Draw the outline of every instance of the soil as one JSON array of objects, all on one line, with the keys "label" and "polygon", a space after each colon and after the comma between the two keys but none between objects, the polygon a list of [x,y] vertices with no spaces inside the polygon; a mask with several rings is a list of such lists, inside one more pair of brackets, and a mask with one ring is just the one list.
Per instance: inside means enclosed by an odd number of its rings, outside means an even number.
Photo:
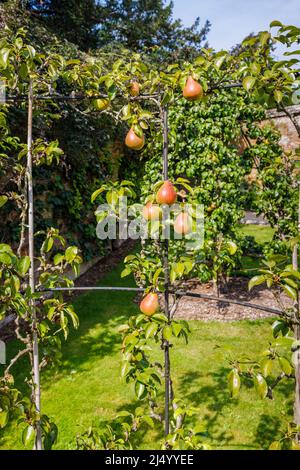
[{"label": "soil", "polygon": [[[256,309],[224,302],[219,302],[205,299],[196,299],[185,296],[180,300],[174,317],[188,320],[217,321],[230,321],[248,319],[252,320],[275,317],[275,314]],[[248,279],[240,277],[230,279],[227,285],[226,291],[221,291],[220,297],[227,297],[230,299],[243,301],[277,309],[281,309],[271,291],[263,286],[256,286],[249,293],[248,288]],[[216,296],[216,288],[212,282],[201,284],[196,280],[191,280],[188,284],[188,290],[192,292]],[[292,301],[287,297],[283,295],[282,300],[285,305],[290,305]]]},{"label": "soil", "polygon": [[[181,298],[174,316],[185,320],[220,321],[232,321],[246,319],[254,320],[275,317],[274,313],[269,313],[253,308],[209,300],[203,299],[197,299],[185,296]],[[273,308],[280,309],[271,291],[263,286],[256,286],[249,293],[248,288],[248,279],[240,277],[230,278],[225,290],[220,292],[220,297],[227,297],[233,300],[239,300]],[[103,277],[108,272],[119,264],[129,252],[133,250],[135,243],[133,240],[128,240],[120,247],[106,256],[79,278],[75,282],[75,286],[96,286]],[[202,284],[197,280],[191,280],[186,283],[187,290],[192,292],[210,295],[216,295],[216,289],[213,282]],[[73,292],[70,300],[82,294],[81,292]],[[291,303],[287,297],[283,297],[284,304],[290,304]],[[135,300],[139,304],[142,295],[138,295]]]}]

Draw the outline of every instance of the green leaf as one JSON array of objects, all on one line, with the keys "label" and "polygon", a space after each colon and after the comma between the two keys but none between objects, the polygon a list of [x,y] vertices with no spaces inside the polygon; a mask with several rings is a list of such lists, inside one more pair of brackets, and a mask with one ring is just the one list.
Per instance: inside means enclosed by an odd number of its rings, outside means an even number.
[{"label": "green leaf", "polygon": [[92,101],[92,107],[96,110],[100,111],[104,110],[109,106],[110,102],[108,99],[96,99]]},{"label": "green leaf", "polygon": [[68,263],[72,263],[74,261],[78,254],[78,248],[75,246],[70,246],[72,247],[68,247],[65,253],[65,256]]},{"label": "green leaf", "polygon": [[184,274],[185,267],[183,263],[182,262],[178,262],[177,264],[176,262],[174,269],[175,267],[175,270],[180,277]]},{"label": "green leaf", "polygon": [[142,398],[144,396],[145,390],[145,385],[142,383],[138,381],[136,381],[135,386],[135,391],[136,395],[138,398]]},{"label": "green leaf", "polygon": [[234,398],[238,395],[240,389],[241,383],[240,377],[238,372],[237,369],[234,369],[230,371],[227,377],[229,389],[231,394],[231,397]]},{"label": "green leaf", "polygon": [[287,278],[284,281],[285,284],[287,284],[297,290],[298,289],[298,285],[293,279]]},{"label": "green leaf", "polygon": [[25,446],[26,446],[34,439],[35,431],[33,426],[29,425],[23,430],[22,437],[22,441]]},{"label": "green leaf", "polygon": [[48,237],[43,243],[42,248],[42,250],[44,253],[48,253],[52,248],[54,243],[54,239],[52,237]]},{"label": "green leaf", "polygon": [[277,103],[280,103],[282,101],[283,97],[283,93],[279,90],[275,90],[274,93],[274,98]]},{"label": "green leaf", "polygon": [[55,266],[56,266],[62,262],[65,258],[65,256],[63,254],[59,253],[58,253],[54,256],[54,260],[53,261]]},{"label": "green leaf", "polygon": [[281,445],[280,441],[274,441],[270,444],[269,449],[270,450],[281,450]]},{"label": "green leaf", "polygon": [[30,260],[29,256],[25,256],[19,260],[18,265],[18,272],[23,276],[28,272],[30,265]]},{"label": "green leaf", "polygon": [[249,281],[248,286],[249,291],[255,286],[262,284],[266,281],[266,277],[263,275],[259,275],[255,276]]},{"label": "green leaf", "polygon": [[264,377],[269,377],[267,376],[271,375],[273,365],[273,361],[271,359],[267,358],[264,358],[261,364],[261,368],[262,374]]},{"label": "green leaf", "polygon": [[133,371],[135,369],[129,364],[131,363],[126,362],[122,365],[121,372],[121,376],[122,378],[126,377],[129,373]]},{"label": "green leaf", "polygon": [[278,359],[281,370],[288,376],[292,375],[293,369],[289,361],[284,357],[279,357]]},{"label": "green leaf", "polygon": [[123,278],[131,274],[132,271],[131,270],[129,267],[126,267],[121,273],[121,278]]},{"label": "green leaf", "polygon": [[145,336],[147,340],[149,337],[153,337],[157,331],[158,327],[157,323],[152,322],[146,327],[146,331]]},{"label": "green leaf", "polygon": [[0,411],[0,429],[2,429],[7,425],[9,418],[9,412],[7,411]]},{"label": "green leaf", "polygon": [[181,324],[173,322],[172,325],[173,332],[176,337],[178,337],[183,328],[183,326]]},{"label": "green leaf", "polygon": [[30,58],[33,59],[34,59],[34,58],[36,54],[36,50],[30,45],[26,45],[26,47],[29,53]]},{"label": "green leaf", "polygon": [[12,263],[12,259],[10,255],[7,253],[0,253],[0,263],[2,263],[6,265],[10,265]]},{"label": "green leaf", "polygon": [[92,204],[98,196],[103,192],[105,191],[105,188],[101,188],[97,190],[92,194],[91,199]]},{"label": "green leaf", "polygon": [[237,249],[237,245],[233,241],[229,240],[227,241],[226,242],[226,246],[228,250],[230,255],[234,255],[236,253]]},{"label": "green leaf", "polygon": [[270,24],[270,28],[275,27],[281,27],[283,26],[281,22],[277,20],[273,20]]},{"label": "green leaf", "polygon": [[220,69],[226,57],[226,54],[224,54],[216,58],[215,63],[216,68],[219,69]]},{"label": "green leaf", "polygon": [[172,327],[169,325],[168,325],[163,328],[163,338],[168,341],[170,341],[172,337]]},{"label": "green leaf", "polygon": [[143,421],[147,424],[152,428],[154,428],[154,423],[153,419],[149,416],[148,417],[147,415],[143,417]]},{"label": "green leaf", "polygon": [[277,338],[281,332],[282,336],[286,336],[287,335],[289,331],[289,327],[287,323],[285,321],[281,320],[276,320],[272,325],[272,330],[274,338]]},{"label": "green leaf", "polygon": [[8,197],[4,195],[3,195],[1,196],[0,197],[0,208],[5,205],[8,200]]},{"label": "green leaf", "polygon": [[254,384],[256,389],[258,393],[261,398],[265,398],[267,396],[268,390],[267,382],[261,374],[257,374],[254,378]]},{"label": "green leaf", "polygon": [[10,54],[10,49],[6,48],[4,48],[0,50],[0,65],[4,68],[6,68],[8,63],[8,59]]},{"label": "green leaf", "polygon": [[270,38],[270,33],[266,31],[264,31],[260,33],[260,41],[262,45],[265,45]]},{"label": "green leaf", "polygon": [[284,290],[289,297],[296,301],[297,299],[297,292],[294,288],[290,286],[285,284],[286,285],[282,285],[283,290]]},{"label": "green leaf", "polygon": [[153,319],[163,322],[167,322],[168,320],[166,316],[164,314],[158,313],[159,314],[155,314],[152,316],[152,320]]},{"label": "green leaf", "polygon": [[254,85],[256,81],[256,78],[251,76],[248,76],[244,78],[242,83],[244,88],[246,91],[250,91],[251,89]]},{"label": "green leaf", "polygon": [[155,272],[155,274],[153,276],[153,284],[156,285],[159,277],[163,270],[162,268],[158,268]]}]

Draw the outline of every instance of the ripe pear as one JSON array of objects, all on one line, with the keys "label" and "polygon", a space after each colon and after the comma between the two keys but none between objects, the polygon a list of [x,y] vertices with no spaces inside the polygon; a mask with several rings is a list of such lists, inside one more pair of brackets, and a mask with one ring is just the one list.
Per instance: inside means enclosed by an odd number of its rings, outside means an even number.
[{"label": "ripe pear", "polygon": [[140,93],[140,86],[138,82],[136,81],[132,81],[130,87],[130,95],[133,97],[137,97]]},{"label": "ripe pear", "polygon": [[200,83],[199,83],[190,76],[189,76],[187,80],[186,84],[183,90],[183,95],[187,100],[194,101],[199,99],[202,98],[203,94],[203,89]]},{"label": "ripe pear", "polygon": [[156,313],[159,309],[159,302],[158,295],[155,293],[150,293],[145,296],[140,304],[140,309],[143,314],[150,317]]},{"label": "ripe pear", "polygon": [[133,150],[140,150],[144,147],[145,143],[145,140],[144,135],[141,137],[140,137],[134,132],[133,128],[131,128],[128,133],[126,137],[125,142],[126,146]]},{"label": "ripe pear", "polygon": [[143,216],[145,220],[154,220],[152,221],[159,220],[161,217],[161,210],[159,206],[152,203],[153,202],[148,202],[144,207],[142,213]]},{"label": "ripe pear", "polygon": [[175,203],[177,198],[177,194],[175,189],[172,183],[168,180],[163,183],[163,184],[158,191],[156,195],[156,201],[160,204],[164,204],[171,205]]},{"label": "ripe pear", "polygon": [[178,234],[182,235],[186,235],[191,232],[192,228],[192,223],[191,218],[187,213],[183,212],[179,214],[175,220],[174,225],[174,231]]}]

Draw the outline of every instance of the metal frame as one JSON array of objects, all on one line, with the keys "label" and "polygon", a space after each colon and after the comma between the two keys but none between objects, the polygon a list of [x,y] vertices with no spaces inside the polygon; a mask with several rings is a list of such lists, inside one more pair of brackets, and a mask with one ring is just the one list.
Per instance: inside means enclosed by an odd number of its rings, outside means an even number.
[{"label": "metal frame", "polygon": [[[29,254],[31,263],[29,275],[29,282],[32,293],[36,290],[35,279],[34,231],[34,204],[32,168],[32,149],[33,107],[35,101],[51,100],[60,101],[80,101],[97,98],[93,97],[70,95],[65,96],[59,95],[33,95],[33,84],[31,80],[29,87],[29,91],[28,96],[7,96],[7,102],[28,102],[28,120],[27,143],[28,147],[27,158],[27,171],[26,173],[28,185],[28,224],[29,246]],[[175,291],[170,290],[169,267],[168,252],[169,248],[169,244],[168,240],[163,240],[163,254],[164,280],[165,290],[164,295],[165,303],[164,310],[169,323],[171,322],[170,299],[170,295],[187,296],[195,298],[212,300],[218,302],[223,302],[240,305],[244,306],[248,308],[253,308],[280,315],[284,313],[280,310],[246,302],[191,292]],[[39,367],[39,351],[36,324],[35,302],[33,299],[31,304],[33,320],[33,374],[34,392],[36,411],[41,413],[41,401]],[[171,397],[170,382],[170,358],[169,351],[170,345],[168,341],[164,340],[163,344],[165,363],[165,435],[169,435],[170,401]],[[39,292],[76,291],[121,291],[144,292],[143,288],[119,287],[92,287],[73,287],[45,289],[40,289]],[[168,180],[168,110],[166,106],[161,109],[162,113],[163,139],[163,176],[164,180]],[[42,439],[40,423],[38,423],[36,431],[35,449],[42,450]],[[221,86],[222,87],[215,86],[214,89],[221,88],[234,88],[241,87],[240,83],[228,83]],[[147,94],[139,98],[147,100]],[[100,94],[99,98],[105,98],[107,95]]]}]

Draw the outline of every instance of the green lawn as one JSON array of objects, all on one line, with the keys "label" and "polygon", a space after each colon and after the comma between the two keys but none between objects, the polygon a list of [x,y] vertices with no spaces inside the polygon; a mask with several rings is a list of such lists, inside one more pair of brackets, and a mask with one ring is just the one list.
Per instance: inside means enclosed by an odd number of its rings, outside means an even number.
[{"label": "green lawn", "polygon": [[[242,391],[238,399],[230,399],[226,384],[226,377],[228,372],[227,349],[221,349],[230,346],[234,355],[244,352],[251,356],[264,350],[270,335],[270,325],[268,321],[253,322],[247,321],[220,324],[215,322],[207,323],[195,321],[190,323],[192,331],[190,342],[187,346],[181,341],[173,346],[171,359],[176,394],[200,409],[195,421],[206,420],[209,442],[214,448],[253,449],[265,447],[275,438],[284,422],[281,413],[292,407],[290,401],[292,391],[287,384],[282,384],[276,393],[275,399],[266,401],[259,399],[251,387]],[[137,312],[137,306],[133,303],[134,293],[97,292],[81,296],[74,303],[80,317],[80,329],[72,334],[63,348],[63,364],[58,370],[43,372],[42,379],[43,401],[43,411],[56,421],[59,428],[59,438],[56,449],[74,449],[76,434],[81,432],[91,425],[100,426],[123,409],[131,410],[141,404],[136,401],[131,386],[122,382],[119,375],[120,369],[120,337],[116,329],[129,315]],[[18,430],[14,428],[0,435],[0,447],[6,449],[22,449]],[[153,449],[158,448],[158,441],[161,436],[160,427],[154,430],[145,431],[141,442],[135,444],[140,447]],[[130,281],[120,279],[121,266],[105,277],[101,285],[128,285]],[[26,363],[22,363],[18,366],[18,381],[23,382]],[[162,351],[156,346],[155,356],[162,361]],[[10,355],[16,348],[17,344],[9,344]]]},{"label": "green lawn", "polygon": [[[263,245],[263,244],[271,241],[274,234],[274,230],[269,226],[262,226],[251,224],[239,225],[239,231],[242,235],[247,236],[252,236],[258,244]],[[259,269],[262,267],[261,256],[256,256],[244,255],[242,261],[241,268],[235,271],[235,276],[244,276],[250,278],[258,274],[259,274]]]},{"label": "green lawn", "polygon": [[244,224],[239,227],[239,230],[243,235],[248,236],[253,236],[256,242],[262,244],[271,241],[272,238],[274,234],[275,230],[269,226],[258,225],[250,224]]}]

